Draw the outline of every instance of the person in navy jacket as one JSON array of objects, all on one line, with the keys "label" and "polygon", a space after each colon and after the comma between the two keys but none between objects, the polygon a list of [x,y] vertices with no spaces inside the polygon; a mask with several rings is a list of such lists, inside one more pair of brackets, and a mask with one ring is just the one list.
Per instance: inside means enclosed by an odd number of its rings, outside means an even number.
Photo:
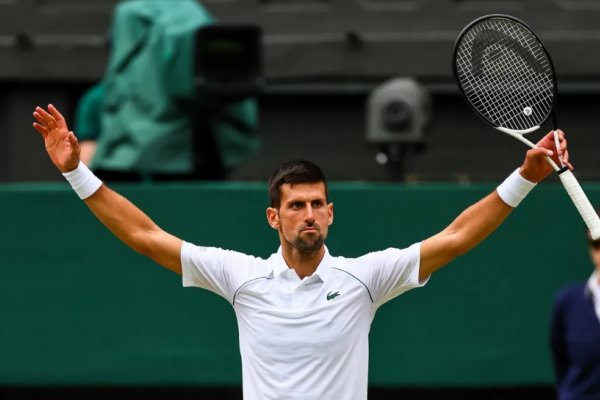
[{"label": "person in navy jacket", "polygon": [[577,400],[600,399],[600,240],[592,240],[588,234],[589,251],[595,270],[587,281],[569,285],[559,290],[555,298],[552,317],[551,334],[551,347],[556,378],[557,396],[558,400]]}]

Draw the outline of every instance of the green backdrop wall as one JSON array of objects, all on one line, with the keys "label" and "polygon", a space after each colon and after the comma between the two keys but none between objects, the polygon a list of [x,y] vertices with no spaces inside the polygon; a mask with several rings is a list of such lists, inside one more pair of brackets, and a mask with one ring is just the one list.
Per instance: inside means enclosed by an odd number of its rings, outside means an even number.
[{"label": "green backdrop wall", "polygon": [[[0,263],[0,385],[240,385],[241,373],[235,318],[229,303],[213,294],[194,288],[182,289],[179,277],[126,248],[97,222],[67,185],[0,185],[1,256]],[[480,246],[436,273],[426,287],[408,292],[381,308],[371,329],[370,385],[375,386],[488,386],[550,384],[553,378],[547,341],[552,298],[559,286],[588,276],[592,268],[587,254],[582,221],[561,186],[555,180],[539,185],[497,232]],[[467,206],[494,189],[492,183],[460,186],[447,184],[391,185],[332,183],[330,196],[335,205],[335,221],[327,243],[333,255],[353,256],[390,246],[405,247],[442,229]],[[265,257],[277,249],[277,236],[265,222],[267,199],[265,184],[217,184],[114,186],[170,232],[194,243],[233,249]],[[600,185],[583,185],[593,202],[600,201]]]}]

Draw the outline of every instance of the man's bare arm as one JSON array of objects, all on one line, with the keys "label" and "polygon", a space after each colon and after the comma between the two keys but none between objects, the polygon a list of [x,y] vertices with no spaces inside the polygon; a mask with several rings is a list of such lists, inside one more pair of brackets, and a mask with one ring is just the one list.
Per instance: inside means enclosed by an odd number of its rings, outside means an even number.
[{"label": "man's bare arm", "polygon": [[464,254],[474,247],[500,226],[513,209],[502,201],[495,191],[462,212],[447,228],[435,235],[425,240],[421,245],[421,260],[419,274],[420,280],[424,280],[431,274],[457,257]]},{"label": "man's bare arm", "polygon": [[96,193],[84,200],[86,204],[98,219],[118,238],[134,250],[150,258],[160,265],[165,267],[181,275],[182,271],[180,256],[182,244],[182,240],[166,232],[159,227],[144,213],[127,199],[103,184]]},{"label": "man's bare arm", "polygon": [[[495,190],[490,194],[461,213],[449,226],[439,233],[423,241],[421,245],[419,279],[424,280],[434,272],[457,257],[469,251],[497,229],[511,212],[513,208],[504,202]],[[551,149],[555,149],[553,133],[551,132],[536,144],[539,148],[528,150],[524,163],[519,172],[522,177],[530,182],[537,183],[551,173],[552,169],[544,157],[548,155],[553,156],[558,163],[557,153],[563,157],[563,161],[572,169],[568,161],[567,143],[562,132],[560,134],[560,149],[556,152]]]},{"label": "man's bare arm", "polygon": [[[182,274],[180,255],[182,241],[176,237],[162,230],[145,214],[131,202],[103,184],[90,196],[84,199],[86,204],[101,222],[122,241],[134,250],[152,259],[159,264],[179,274]],[[46,149],[53,163],[61,172],[66,173],[78,168],[80,161],[80,149],[79,144],[73,132],[69,131],[65,120],[58,110],[50,104],[47,111],[38,106],[33,114],[37,121],[33,126],[43,137]]]}]

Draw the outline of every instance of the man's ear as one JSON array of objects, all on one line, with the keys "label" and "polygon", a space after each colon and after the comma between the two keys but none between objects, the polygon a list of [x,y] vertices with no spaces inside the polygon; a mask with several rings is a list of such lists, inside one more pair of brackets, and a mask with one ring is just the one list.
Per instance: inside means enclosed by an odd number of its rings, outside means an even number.
[{"label": "man's ear", "polygon": [[328,214],[329,216],[328,221],[328,225],[332,225],[333,223],[334,211],[333,213],[334,209],[333,203],[330,203],[327,205],[328,209]]},{"label": "man's ear", "polygon": [[267,220],[270,226],[274,229],[278,229],[279,227],[279,217],[278,210],[275,208],[270,207],[266,209],[266,212]]}]

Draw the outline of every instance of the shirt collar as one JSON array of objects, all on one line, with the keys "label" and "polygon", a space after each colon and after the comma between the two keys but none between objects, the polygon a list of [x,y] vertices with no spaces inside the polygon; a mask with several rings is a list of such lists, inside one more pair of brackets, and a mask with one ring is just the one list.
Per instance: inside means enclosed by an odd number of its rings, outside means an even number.
[{"label": "shirt collar", "polygon": [[[332,271],[333,258],[330,254],[327,247],[324,244],[325,253],[321,261],[312,276],[317,276],[324,282],[331,277]],[[290,270],[290,268],[283,257],[282,251],[282,247],[280,246],[276,254],[276,261],[273,270],[273,276],[276,276],[286,271]]]},{"label": "shirt collar", "polygon": [[598,281],[598,272],[594,271],[588,280],[585,289],[585,295],[600,300],[600,285]]}]

